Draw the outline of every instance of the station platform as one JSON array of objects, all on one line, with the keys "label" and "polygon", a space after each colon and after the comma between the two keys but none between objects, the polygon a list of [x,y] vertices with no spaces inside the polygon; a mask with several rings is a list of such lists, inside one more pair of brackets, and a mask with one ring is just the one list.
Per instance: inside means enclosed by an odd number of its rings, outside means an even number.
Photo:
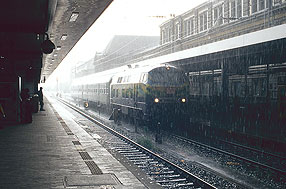
[{"label": "station platform", "polygon": [[58,109],[46,100],[45,103],[45,111],[41,111],[37,113],[33,114],[33,123],[27,124],[1,127],[0,132],[0,188],[90,188],[130,188],[135,189],[148,188],[152,188],[143,183],[131,172],[122,164],[118,161],[92,137],[80,127],[67,115],[62,114],[62,110]]}]

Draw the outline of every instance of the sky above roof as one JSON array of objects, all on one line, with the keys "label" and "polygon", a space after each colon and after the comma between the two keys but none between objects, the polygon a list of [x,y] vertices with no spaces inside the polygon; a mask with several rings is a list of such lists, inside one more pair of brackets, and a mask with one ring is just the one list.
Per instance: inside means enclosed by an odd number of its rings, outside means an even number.
[{"label": "sky above roof", "polygon": [[179,15],[206,1],[207,0],[114,0],[113,2],[93,25],[86,33],[78,43],[75,49],[81,49],[82,52],[79,54],[87,54],[83,57],[89,57],[89,53],[93,56],[96,52],[102,52],[108,43],[112,36],[117,35],[136,35],[159,36],[160,34],[159,26],[165,21],[171,18],[171,14]]},{"label": "sky above roof", "polygon": [[[111,4],[85,34],[61,63],[59,67],[65,67],[65,64],[73,65],[79,62],[87,61],[93,58],[96,52],[103,52],[109,42],[114,35],[131,35],[154,36],[160,36],[160,24],[173,17],[170,15],[179,15],[190,10],[195,7],[207,1],[208,0],[114,0]],[[56,71],[55,73],[60,71]]]}]

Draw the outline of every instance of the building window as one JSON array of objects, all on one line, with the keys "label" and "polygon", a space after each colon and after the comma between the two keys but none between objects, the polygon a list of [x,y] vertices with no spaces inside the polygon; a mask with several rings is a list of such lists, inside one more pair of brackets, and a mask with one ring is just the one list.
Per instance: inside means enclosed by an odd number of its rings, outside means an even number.
[{"label": "building window", "polygon": [[232,18],[236,18],[236,4],[235,0],[232,0],[230,3],[230,17]]},{"label": "building window", "polygon": [[257,0],[252,0],[251,7],[252,13],[258,12],[257,11]]},{"label": "building window", "polygon": [[223,15],[223,9],[222,5],[218,5],[220,6],[216,6],[213,10],[213,25],[221,25],[223,22],[222,13]]},{"label": "building window", "polygon": [[181,30],[180,23],[179,21],[177,24],[176,22],[175,31],[175,39],[179,39],[180,37]]},{"label": "building window", "polygon": [[164,34],[163,32],[164,36],[164,43],[168,42],[168,29],[166,28],[164,28]]},{"label": "building window", "polygon": [[242,5],[243,7],[242,2],[244,1],[241,0],[237,0],[237,18],[241,18],[242,16]]},{"label": "building window", "polygon": [[252,0],[251,2],[252,4],[251,3],[252,10],[251,8],[252,12],[252,13],[256,13],[254,12],[265,10],[263,9],[268,8],[268,0]]},{"label": "building window", "polygon": [[242,17],[242,0],[233,0],[231,1],[230,2],[230,16],[231,20],[235,20]]},{"label": "building window", "polygon": [[199,17],[200,27],[200,31],[203,31],[203,22],[204,18],[203,20],[203,15],[202,13]]},{"label": "building window", "polygon": [[190,19],[190,21],[191,27],[190,25],[191,29],[191,34],[192,36],[195,32],[195,30],[194,25],[195,27],[194,21],[194,17]]},{"label": "building window", "polygon": [[184,36],[189,36],[190,34],[190,20],[188,19],[189,20],[185,20],[184,23]]},{"label": "building window", "polygon": [[207,30],[207,18],[208,20],[207,15],[207,11],[204,12],[199,15],[199,27],[200,31],[199,29],[200,32],[206,30]]},{"label": "building window", "polygon": [[[273,0],[273,3],[274,5],[281,4],[281,0]],[[284,0],[284,2],[285,2],[285,1]]]},{"label": "building window", "polygon": [[193,35],[194,33],[194,18],[191,18],[184,21],[184,36],[186,36]]},{"label": "building window", "polygon": [[168,41],[172,41],[172,29],[170,27],[167,33],[168,39]]},{"label": "building window", "polygon": [[164,45],[165,42],[165,31],[163,29],[161,32],[161,40]]},{"label": "building window", "polygon": [[265,0],[259,0],[259,7],[258,5],[259,11],[260,11],[264,9],[265,9]]}]

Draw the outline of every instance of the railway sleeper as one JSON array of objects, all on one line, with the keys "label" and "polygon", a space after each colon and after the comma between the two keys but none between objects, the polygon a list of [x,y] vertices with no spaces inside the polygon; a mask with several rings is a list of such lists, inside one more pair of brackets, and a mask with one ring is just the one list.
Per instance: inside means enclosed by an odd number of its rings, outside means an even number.
[{"label": "railway sleeper", "polygon": [[157,164],[159,165],[155,165],[158,167],[165,166],[162,164],[158,164],[160,163],[157,161],[152,161],[148,163],[151,164]]},{"label": "railway sleeper", "polygon": [[194,186],[194,183],[190,182],[191,183],[181,183],[177,184],[176,188],[177,187],[181,187],[188,186]]},{"label": "railway sleeper", "polygon": [[116,147],[121,146],[125,146],[128,144],[124,142],[112,141],[110,141],[108,142],[107,143],[115,145]]},{"label": "railway sleeper", "polygon": [[199,189],[203,189],[200,187],[195,187],[193,183],[180,183],[175,185],[173,184],[169,184],[161,185],[162,187],[167,188],[185,188],[183,187],[189,188],[191,185],[191,188]]},{"label": "railway sleeper", "polygon": [[141,160],[137,159],[131,159],[129,160],[135,164],[149,164],[149,161],[153,161],[153,159],[144,159],[144,161],[140,159]]},{"label": "railway sleeper", "polygon": [[148,162],[144,161],[140,161],[142,162],[133,162],[133,164],[138,166],[139,165],[143,167],[147,167]]},{"label": "railway sleeper", "polygon": [[133,160],[150,160],[148,161],[154,160],[149,158],[151,157],[147,156],[128,156],[127,158],[132,161]]},{"label": "railway sleeper", "polygon": [[180,182],[184,182],[188,179],[184,178],[180,178],[182,179],[177,179],[163,180],[158,180],[155,182],[162,183],[173,183]]},{"label": "railway sleeper", "polygon": [[141,153],[142,154],[138,153],[140,154],[136,153],[137,154],[133,153],[131,154],[124,154],[125,157],[139,157],[137,158],[144,157],[149,157],[147,156],[146,155]]},{"label": "railway sleeper", "polygon": [[157,179],[164,178],[177,178],[181,176],[178,174],[168,175],[162,174],[164,175],[157,175],[159,176],[155,177],[156,179],[159,178]]},{"label": "railway sleeper", "polygon": [[175,172],[173,171],[169,170],[171,171],[159,172],[150,172],[149,175],[161,175],[168,174],[172,174]]},{"label": "railway sleeper", "polygon": [[154,167],[156,166],[152,166],[150,167],[149,165],[149,169],[153,171],[153,170],[157,171],[162,170],[166,170],[164,171],[169,170],[169,168],[163,165],[164,166],[157,167],[159,166]]},{"label": "railway sleeper", "polygon": [[119,150],[118,152],[126,154],[127,154],[131,153],[129,154],[136,153],[143,153],[138,150],[133,150],[129,151],[123,150]]},{"label": "railway sleeper", "polygon": [[124,150],[122,151],[127,150],[125,151],[130,150],[137,150],[135,147],[127,146],[123,147],[114,147],[114,149],[119,150]]}]

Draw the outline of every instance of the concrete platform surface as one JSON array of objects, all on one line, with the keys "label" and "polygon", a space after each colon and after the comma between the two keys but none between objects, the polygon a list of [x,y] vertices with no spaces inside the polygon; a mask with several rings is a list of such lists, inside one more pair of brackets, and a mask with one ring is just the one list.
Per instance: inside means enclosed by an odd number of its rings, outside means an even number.
[{"label": "concrete platform surface", "polygon": [[[14,188],[33,188],[37,189],[48,188],[125,188],[146,188],[143,184],[92,137],[88,134],[73,121],[71,116],[61,108],[53,104],[46,101],[45,106],[46,111],[41,111],[33,115],[33,123],[13,126],[4,126],[0,131],[0,188]],[[115,165],[116,169],[111,168]]]}]

